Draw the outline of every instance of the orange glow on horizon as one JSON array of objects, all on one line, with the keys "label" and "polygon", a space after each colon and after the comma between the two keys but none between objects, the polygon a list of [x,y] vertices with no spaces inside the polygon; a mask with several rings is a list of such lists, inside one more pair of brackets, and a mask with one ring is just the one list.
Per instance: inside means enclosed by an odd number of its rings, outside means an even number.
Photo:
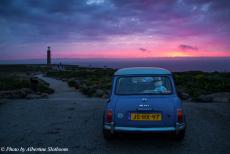
[{"label": "orange glow on horizon", "polygon": [[170,53],[169,53],[167,57],[192,57],[193,55],[189,53],[188,53],[177,51],[174,52],[174,51]]}]

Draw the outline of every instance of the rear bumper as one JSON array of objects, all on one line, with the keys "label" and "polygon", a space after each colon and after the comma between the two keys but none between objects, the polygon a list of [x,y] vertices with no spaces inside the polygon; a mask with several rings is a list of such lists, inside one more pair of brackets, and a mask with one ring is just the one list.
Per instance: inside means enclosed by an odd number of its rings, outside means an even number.
[{"label": "rear bumper", "polygon": [[148,128],[132,127],[125,127],[115,126],[114,123],[109,123],[104,124],[104,129],[109,130],[112,132],[110,133],[119,132],[177,132],[181,130],[185,129],[185,124],[183,123],[177,123],[175,127],[154,127]]}]

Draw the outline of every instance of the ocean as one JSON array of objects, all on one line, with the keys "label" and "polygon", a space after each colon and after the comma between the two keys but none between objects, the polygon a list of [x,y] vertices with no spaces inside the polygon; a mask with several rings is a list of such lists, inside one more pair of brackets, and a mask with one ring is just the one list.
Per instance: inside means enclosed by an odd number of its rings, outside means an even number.
[{"label": "ocean", "polygon": [[[75,58],[70,59],[68,58],[59,59],[53,58],[52,63],[56,64],[60,62],[65,65],[66,64],[76,65],[88,67],[102,67],[115,68],[117,69],[127,67],[159,67],[167,69],[174,72],[189,71],[199,71],[212,72],[216,71],[221,72],[230,72],[230,57],[188,57],[184,58],[180,57],[177,57],[173,58],[140,58],[132,59],[128,58],[124,59],[110,58],[83,58],[85,59]],[[0,61],[0,64],[45,64],[47,60],[41,59],[28,59],[26,60],[5,60]]]}]

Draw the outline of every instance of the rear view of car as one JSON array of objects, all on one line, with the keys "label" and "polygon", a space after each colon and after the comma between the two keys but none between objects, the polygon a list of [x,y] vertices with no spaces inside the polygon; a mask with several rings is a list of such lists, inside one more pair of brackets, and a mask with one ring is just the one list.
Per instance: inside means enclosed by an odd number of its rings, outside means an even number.
[{"label": "rear view of car", "polygon": [[127,68],[118,70],[114,75],[112,91],[110,98],[109,98],[105,108],[103,120],[103,134],[106,139],[111,139],[116,133],[121,132],[133,132],[131,133],[140,132],[173,132],[178,139],[183,139],[185,132],[185,116],[184,116],[180,100],[177,95],[171,72],[167,70],[159,68],[145,67],[141,67],[139,68]]}]

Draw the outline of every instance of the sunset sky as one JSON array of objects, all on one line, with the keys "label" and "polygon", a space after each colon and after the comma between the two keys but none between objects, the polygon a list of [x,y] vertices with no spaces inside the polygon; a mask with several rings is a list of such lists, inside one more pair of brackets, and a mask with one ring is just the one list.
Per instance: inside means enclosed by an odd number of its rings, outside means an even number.
[{"label": "sunset sky", "polygon": [[35,59],[44,58],[47,46],[51,46],[53,57],[60,58],[128,58],[151,57],[230,57],[230,0],[126,0],[45,0],[0,0],[0,60],[17,59]]}]

